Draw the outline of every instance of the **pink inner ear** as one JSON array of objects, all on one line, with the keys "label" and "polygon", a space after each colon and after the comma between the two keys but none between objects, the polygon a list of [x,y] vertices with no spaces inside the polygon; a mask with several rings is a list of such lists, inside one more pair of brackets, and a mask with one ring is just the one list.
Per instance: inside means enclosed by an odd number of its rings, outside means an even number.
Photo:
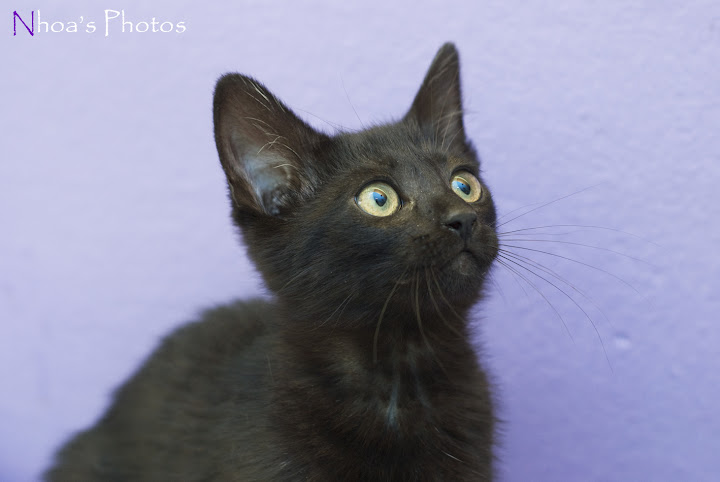
[{"label": "pink inner ear", "polygon": [[327,138],[313,129],[297,116],[260,83],[251,78],[238,74],[227,74],[219,80],[215,90],[214,113],[216,140],[222,164],[233,190],[233,197],[237,206],[251,211],[278,214],[294,198],[312,188],[311,183],[313,176],[307,172],[306,160],[308,147]]},{"label": "pink inner ear", "polygon": [[282,157],[269,152],[263,152],[258,155],[248,155],[244,157],[243,162],[246,176],[256,196],[257,200],[266,213],[274,215],[278,214],[284,200],[288,197],[286,191],[292,187],[291,176],[291,170],[294,166],[290,164]]}]

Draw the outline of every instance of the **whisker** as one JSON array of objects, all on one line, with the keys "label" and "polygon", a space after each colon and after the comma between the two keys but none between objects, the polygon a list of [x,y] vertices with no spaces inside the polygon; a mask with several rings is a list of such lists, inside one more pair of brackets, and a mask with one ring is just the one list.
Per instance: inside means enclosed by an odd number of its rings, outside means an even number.
[{"label": "whisker", "polygon": [[519,246],[511,245],[503,245],[504,247],[508,247],[541,253],[551,256],[556,257],[585,266],[592,269],[599,271],[618,280],[630,288],[634,291],[639,295],[642,296],[642,295],[634,286],[618,276],[608,271],[603,269],[578,260],[550,252],[536,249]]},{"label": "whisker", "polygon": [[650,262],[624,253],[607,248],[575,242],[558,240],[542,239],[516,239],[513,238],[509,239],[504,239],[503,242],[509,241],[510,242],[543,242],[563,244],[578,246],[609,252],[634,260],[648,265],[653,267],[657,267]]},{"label": "whisker", "polygon": [[518,262],[511,259],[502,254],[500,254],[504,259],[529,272],[552,286],[559,291],[575,305],[579,309],[580,309],[591,324],[599,340],[606,359],[612,371],[612,365],[608,356],[603,340],[595,323],[586,311],[574,298],[554,283]]},{"label": "whisker", "polygon": [[[441,146],[443,149],[445,142],[451,122],[446,122],[443,134],[443,138]],[[444,112],[448,100],[450,96],[449,94],[446,94],[443,101],[443,105],[440,112]],[[456,70],[454,80],[453,78],[453,83],[457,82],[457,79],[459,75],[459,70]],[[454,113],[457,114],[462,115],[461,111]],[[434,121],[439,124],[441,122],[438,120]]]},{"label": "whisker", "polygon": [[587,301],[593,305],[602,315],[605,320],[612,326],[612,323],[601,308],[582,290],[575,286],[566,279],[550,268],[527,257],[505,250],[500,250],[506,255],[512,257],[520,262],[523,262],[548,274],[559,280],[582,296]]},{"label": "whisker", "polygon": [[351,298],[355,295],[355,292],[351,292],[338,306],[327,318],[314,328],[316,329],[322,326],[327,322],[331,320],[336,313],[340,310],[338,317],[338,320],[342,315],[342,314],[349,303]]},{"label": "whisker", "polygon": [[542,204],[541,205],[514,217],[509,220],[495,226],[499,227],[504,225],[537,210],[570,197],[576,195],[603,184],[602,182],[597,184],[593,185],[572,193]]},{"label": "whisker", "polygon": [[488,276],[493,285],[500,295],[502,299],[504,304],[507,305],[507,299],[503,290],[492,272],[488,272]]},{"label": "whisker", "polygon": [[389,294],[382,308],[378,321],[374,335],[373,340],[373,363],[376,364],[377,362],[377,344],[380,327],[385,312],[390,301],[392,297],[407,271],[407,267],[400,276],[394,285]]},{"label": "whisker", "polygon": [[463,335],[456,329],[452,326],[444,316],[440,308],[436,302],[434,297],[432,293],[432,288],[430,284],[428,273],[428,269],[432,270],[432,266],[431,268],[425,267],[425,279],[428,291],[429,297],[436,311],[446,326],[455,334],[460,338],[463,338]]},{"label": "whisker", "polygon": [[316,269],[314,266],[309,266],[304,269],[300,270],[298,273],[285,283],[282,287],[278,289],[278,293],[283,293],[286,288],[292,283],[299,278],[312,271]]},{"label": "whisker", "polygon": [[518,236],[534,236],[538,235],[547,236],[556,236],[567,235],[575,233],[582,232],[582,229],[576,229],[576,230],[560,232],[541,232],[537,231],[530,233],[513,232],[505,233],[497,233],[498,237],[503,237],[511,235]]},{"label": "whisker", "polygon": [[574,343],[574,338],[561,314],[538,287],[519,272],[508,264],[499,259],[498,258],[498,263],[510,271],[516,274],[535,290],[548,304],[552,309],[558,317],[562,323],[568,335]]},{"label": "whisker", "polygon": [[363,122],[359,116],[354,106],[351,101],[348,93],[346,89],[342,75],[340,75],[341,81],[341,83],[347,99],[352,109],[361,125],[364,130],[365,128],[364,124]]},{"label": "whisker", "polygon": [[[454,140],[462,131],[458,129],[453,135],[448,143],[448,149],[452,144],[452,143]],[[443,139],[443,146],[445,142],[445,139]]]},{"label": "whisker", "polygon": [[525,205],[521,206],[501,215],[497,218],[497,222],[504,218],[516,212],[529,207],[534,206],[541,204],[541,202],[534,202],[536,203],[532,203]]},{"label": "whisker", "polygon": [[325,123],[337,130],[344,131],[348,131],[351,130],[344,125],[329,121],[309,111],[302,109],[294,108],[294,110],[300,111],[312,116]]},{"label": "whisker", "polygon": [[465,320],[462,316],[457,313],[452,305],[446,298],[443,293],[442,289],[436,276],[433,269],[430,270],[433,280],[435,284],[438,289],[438,293],[443,301],[447,306],[455,317],[459,320]]},{"label": "whisker", "polygon": [[541,226],[530,227],[497,233],[499,236],[518,232],[557,227],[564,227],[562,228],[571,227],[586,228],[611,231],[616,232],[634,237],[647,243],[652,244],[658,247],[662,247],[660,245],[633,233],[618,229],[603,226],[593,225],[565,224],[553,224]]},{"label": "whisker", "polygon": [[511,270],[510,272],[511,274],[513,279],[523,292],[525,294],[526,298],[529,298],[529,295],[522,284],[520,282],[515,274]]},{"label": "whisker", "polygon": [[418,271],[416,269],[414,279],[415,283],[415,287],[414,291],[415,295],[415,311],[416,319],[419,331],[427,348],[432,356],[436,361],[443,371],[447,374],[444,367],[442,363],[437,356],[432,346],[426,336],[422,326],[421,314],[419,300],[419,286],[420,284]]}]

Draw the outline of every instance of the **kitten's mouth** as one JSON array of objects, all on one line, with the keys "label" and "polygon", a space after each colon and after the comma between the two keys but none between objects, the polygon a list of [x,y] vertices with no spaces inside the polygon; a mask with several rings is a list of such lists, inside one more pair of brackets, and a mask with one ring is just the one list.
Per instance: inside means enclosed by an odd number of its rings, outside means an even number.
[{"label": "kitten's mouth", "polygon": [[476,272],[478,266],[478,262],[474,254],[467,248],[463,248],[450,262],[450,267],[459,274],[467,276],[471,275]]}]

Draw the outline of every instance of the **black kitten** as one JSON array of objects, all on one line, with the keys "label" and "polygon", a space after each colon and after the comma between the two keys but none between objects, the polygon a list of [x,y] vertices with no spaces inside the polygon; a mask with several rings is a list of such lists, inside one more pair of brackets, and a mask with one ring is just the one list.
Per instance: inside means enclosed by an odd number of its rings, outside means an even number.
[{"label": "black kitten", "polygon": [[220,78],[214,96],[215,139],[230,189],[233,217],[275,300],[239,302],[207,312],[201,321],[189,324],[168,337],[133,378],[118,390],[113,405],[97,425],[73,438],[62,450],[46,478],[59,481],[194,480],[277,481],[489,480],[492,476],[494,419],[488,385],[470,341],[466,317],[482,290],[485,277],[497,253],[496,214],[490,194],[480,177],[478,159],[464,132],[457,50],[447,43],[437,54],[408,113],[396,123],[330,136],[314,131],[256,80],[233,73]]}]

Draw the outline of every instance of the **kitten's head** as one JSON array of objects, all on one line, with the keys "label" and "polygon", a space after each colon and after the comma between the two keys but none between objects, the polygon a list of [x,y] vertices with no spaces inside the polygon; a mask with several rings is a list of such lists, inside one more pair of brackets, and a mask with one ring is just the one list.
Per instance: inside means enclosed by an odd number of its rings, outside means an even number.
[{"label": "kitten's head", "polygon": [[239,74],[227,74],[218,81],[214,101],[215,136],[220,159],[228,180],[235,221],[241,229],[248,249],[270,289],[301,317],[329,324],[341,319],[376,321],[380,310],[466,310],[478,297],[486,274],[497,253],[494,206],[489,190],[481,179],[478,159],[464,132],[457,49],[450,43],[440,48],[407,114],[400,121],[352,133],[325,135],[307,125],[257,81]]}]

